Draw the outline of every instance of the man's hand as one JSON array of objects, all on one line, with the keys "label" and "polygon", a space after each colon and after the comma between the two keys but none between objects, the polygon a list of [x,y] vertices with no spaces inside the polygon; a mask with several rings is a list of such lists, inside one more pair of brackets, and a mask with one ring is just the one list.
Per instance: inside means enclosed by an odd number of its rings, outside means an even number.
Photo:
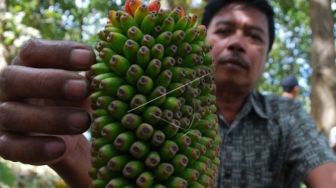
[{"label": "man's hand", "polygon": [[90,118],[87,100],[89,93],[89,82],[75,71],[86,71],[96,61],[92,49],[82,44],[70,42],[37,40],[30,40],[22,49],[18,57],[16,57],[12,64],[4,69],[0,74],[0,156],[6,159],[31,164],[41,165],[48,164],[65,179],[71,187],[89,187],[90,179],[87,172],[90,166],[90,147],[89,143],[82,134],[90,125]]}]

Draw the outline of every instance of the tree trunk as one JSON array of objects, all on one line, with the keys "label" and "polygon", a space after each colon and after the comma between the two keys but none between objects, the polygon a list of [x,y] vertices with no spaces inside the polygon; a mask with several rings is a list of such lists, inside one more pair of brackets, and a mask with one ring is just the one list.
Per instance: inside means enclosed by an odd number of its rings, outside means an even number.
[{"label": "tree trunk", "polygon": [[312,81],[311,106],[311,113],[316,122],[319,129],[328,134],[330,129],[334,126],[336,126],[336,90],[335,51],[333,32],[333,20],[331,6],[331,0],[310,0],[310,12],[312,35],[311,62],[313,68]]}]

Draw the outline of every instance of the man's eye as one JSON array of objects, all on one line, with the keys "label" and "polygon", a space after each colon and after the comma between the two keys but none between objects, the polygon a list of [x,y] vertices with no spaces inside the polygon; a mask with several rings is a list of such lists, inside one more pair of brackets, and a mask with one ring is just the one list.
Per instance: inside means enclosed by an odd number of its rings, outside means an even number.
[{"label": "man's eye", "polygon": [[230,33],[232,31],[229,29],[217,29],[215,32],[215,34],[222,35],[226,35]]},{"label": "man's eye", "polygon": [[256,34],[250,33],[249,36],[254,40],[259,42],[263,42],[262,36],[261,38],[258,34]]}]

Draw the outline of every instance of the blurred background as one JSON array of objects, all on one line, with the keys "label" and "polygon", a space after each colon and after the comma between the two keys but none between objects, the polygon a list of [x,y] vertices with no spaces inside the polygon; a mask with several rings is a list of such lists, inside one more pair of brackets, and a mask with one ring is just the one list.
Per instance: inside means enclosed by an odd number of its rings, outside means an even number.
[{"label": "blurred background", "polygon": [[[293,1],[283,0],[271,0],[275,8],[276,22],[276,37],[274,46],[269,58],[265,72],[258,86],[262,92],[270,94],[280,95],[282,91],[280,83],[283,78],[288,75],[293,75],[297,77],[301,90],[298,100],[302,102],[307,112],[311,113],[317,123],[317,128],[328,137],[332,127],[336,126],[336,83],[335,50],[335,30],[336,4],[335,0],[297,0]],[[18,52],[23,43],[33,37],[56,40],[71,40],[81,42],[94,46],[97,39],[96,33],[101,29],[106,22],[106,18],[108,10],[121,8],[125,0],[0,0],[0,69],[9,64]],[[65,187],[64,183],[60,180],[56,174],[46,167],[42,166],[37,168],[27,165],[10,162],[0,159],[0,187]],[[194,14],[201,16],[208,0],[161,0],[162,6],[166,8],[181,6]]]}]

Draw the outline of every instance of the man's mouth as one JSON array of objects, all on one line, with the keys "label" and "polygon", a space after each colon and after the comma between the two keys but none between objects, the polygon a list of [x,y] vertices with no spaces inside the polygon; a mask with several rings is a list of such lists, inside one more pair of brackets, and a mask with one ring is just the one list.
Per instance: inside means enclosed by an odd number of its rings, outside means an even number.
[{"label": "man's mouth", "polygon": [[224,65],[228,66],[237,67],[247,70],[250,68],[249,62],[248,64],[240,55],[235,55],[237,56],[224,57],[220,57],[217,61],[218,64],[220,65]]}]

